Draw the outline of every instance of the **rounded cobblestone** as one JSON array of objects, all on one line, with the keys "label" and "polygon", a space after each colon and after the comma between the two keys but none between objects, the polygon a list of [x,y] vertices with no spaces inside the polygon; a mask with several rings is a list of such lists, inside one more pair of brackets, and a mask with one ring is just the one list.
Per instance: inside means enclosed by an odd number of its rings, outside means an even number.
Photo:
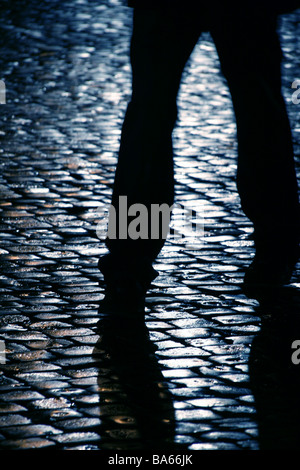
[{"label": "rounded cobblestone", "polygon": [[[160,274],[154,282],[147,298],[146,317],[149,338],[142,338],[118,355],[116,363],[109,359],[103,341],[98,306],[104,294],[103,278],[97,267],[98,258],[107,251],[96,233],[100,205],[109,204],[123,116],[130,93],[129,47],[131,12],[120,0],[93,2],[86,0],[7,1],[1,4],[1,74],[6,86],[6,104],[1,104],[0,155],[0,336],[0,386],[0,449],[31,449],[126,450],[139,449],[142,439],[188,450],[254,450],[267,447],[298,448],[300,411],[298,401],[299,371],[291,359],[293,341],[299,339],[300,288],[298,267],[290,287],[264,303],[244,295],[241,286],[244,269],[253,257],[252,228],[240,209],[235,183],[236,161],[236,133],[229,93],[221,75],[217,55],[209,34],[204,34],[192,55],[185,72],[178,102],[180,118],[174,134],[176,191],[179,202],[196,201],[205,215],[205,236],[202,245],[188,248],[180,241],[168,240],[155,265]],[[281,17],[280,32],[284,54],[283,69],[283,89],[292,125],[297,167],[299,171],[299,106],[291,102],[291,83],[300,76],[298,56],[300,10]]]}]

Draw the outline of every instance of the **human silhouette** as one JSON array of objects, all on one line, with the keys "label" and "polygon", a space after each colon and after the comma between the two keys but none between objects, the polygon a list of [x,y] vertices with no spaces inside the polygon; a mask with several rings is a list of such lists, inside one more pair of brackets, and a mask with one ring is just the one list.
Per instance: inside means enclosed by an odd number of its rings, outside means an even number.
[{"label": "human silhouette", "polygon": [[[219,0],[208,2],[193,0],[165,0],[155,1],[131,0],[128,4],[133,7],[133,27],[130,54],[132,73],[132,95],[126,113],[123,125],[112,199],[112,205],[120,216],[119,196],[126,196],[128,207],[139,203],[150,209],[152,204],[166,204],[172,207],[174,196],[172,134],[177,118],[177,97],[184,68],[202,32],[209,31],[217,50],[222,71],[230,91],[236,119],[238,148],[237,187],[243,211],[253,224],[254,231],[255,255],[253,262],[246,270],[244,285],[249,288],[279,286],[289,282],[298,258],[300,231],[299,202],[290,125],[281,89],[281,65],[282,53],[277,32],[277,16],[299,6],[299,2],[285,2],[283,8],[280,1],[250,1],[238,2]],[[107,238],[106,243],[109,253],[99,260],[99,267],[103,274],[107,287],[104,308],[119,310],[142,311],[145,294],[157,273],[152,266],[165,241],[164,236],[158,238],[136,239],[128,237]],[[201,115],[201,105],[199,101],[199,115]]]}]

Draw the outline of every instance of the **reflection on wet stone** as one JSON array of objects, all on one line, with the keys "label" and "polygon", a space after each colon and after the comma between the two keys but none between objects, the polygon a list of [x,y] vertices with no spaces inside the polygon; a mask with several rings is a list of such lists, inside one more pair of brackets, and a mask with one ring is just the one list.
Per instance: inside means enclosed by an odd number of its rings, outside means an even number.
[{"label": "reflection on wet stone", "polygon": [[[175,429],[175,422],[173,406],[171,396],[164,381],[155,353],[154,345],[150,340],[148,330],[143,320],[138,319],[118,318],[118,324],[113,318],[103,318],[98,325],[100,337],[95,349],[94,353],[104,356],[103,366],[108,369],[111,383],[101,384],[101,373],[99,374],[100,386],[100,414],[103,418],[103,427],[105,423],[105,413],[110,412],[106,418],[108,422],[108,429],[103,430],[103,448],[106,448],[105,439],[106,434],[115,441],[115,448],[124,449],[132,448],[143,449],[167,449],[174,445]],[[110,442],[107,448],[112,448]]]},{"label": "reflection on wet stone", "polygon": [[[0,58],[2,77],[6,84],[6,104],[1,106],[0,157],[0,342],[5,344],[5,359],[0,355],[0,449],[45,449],[114,450],[151,449],[226,450],[272,448],[299,448],[298,366],[291,362],[293,340],[299,340],[299,297],[298,268],[291,290],[266,303],[246,297],[241,290],[243,270],[253,257],[252,228],[240,209],[235,182],[236,160],[236,133],[230,96],[221,76],[216,51],[209,35],[205,34],[194,51],[185,73],[178,101],[179,119],[174,135],[176,192],[179,203],[194,203],[205,215],[205,240],[200,249],[186,248],[180,241],[168,240],[155,265],[160,274],[147,297],[145,325],[99,318],[98,307],[104,293],[103,280],[97,266],[98,258],[107,251],[96,235],[98,205],[109,204],[122,122],[130,92],[129,46],[131,13],[120,1],[90,2],[86,0],[29,1],[2,2],[1,43],[4,52]],[[298,53],[299,12],[283,17],[280,29],[285,57],[283,64],[283,91],[287,100],[295,145],[299,144],[298,108],[290,102],[290,85],[299,74]]]}]

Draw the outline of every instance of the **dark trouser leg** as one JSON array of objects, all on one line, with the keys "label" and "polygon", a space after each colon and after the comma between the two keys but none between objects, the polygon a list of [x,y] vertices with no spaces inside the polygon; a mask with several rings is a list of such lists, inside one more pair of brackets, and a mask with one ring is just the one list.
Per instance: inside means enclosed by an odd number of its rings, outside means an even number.
[{"label": "dark trouser leg", "polygon": [[300,218],[297,183],[294,165],[292,142],[290,128],[285,105],[281,92],[281,50],[276,31],[276,18],[266,12],[252,11],[250,6],[249,9],[243,8],[241,13],[237,11],[224,13],[222,21],[215,20],[212,33],[219,55],[223,72],[228,82],[236,115],[238,144],[238,163],[237,184],[243,210],[253,223],[256,247],[270,248],[276,258],[276,252],[288,250],[291,245],[298,245]]},{"label": "dark trouser leg", "polygon": [[[200,34],[199,27],[192,15],[172,9],[168,10],[156,8],[146,10],[137,8],[134,12],[133,32],[131,46],[132,84],[132,97],[128,107],[123,125],[120,148],[113,193],[112,204],[116,210],[118,221],[120,213],[119,198],[126,196],[128,208],[135,204],[141,204],[151,213],[150,206],[155,204],[172,206],[174,197],[173,178],[172,132],[177,118],[176,100],[182,72]],[[152,270],[152,263],[164,244],[165,238],[151,239],[151,220],[149,220],[148,238],[144,239],[133,239],[128,236],[123,239],[106,239],[110,254],[104,259],[100,260],[99,266],[104,275],[121,270],[134,270],[147,277],[146,283],[155,275]]]}]

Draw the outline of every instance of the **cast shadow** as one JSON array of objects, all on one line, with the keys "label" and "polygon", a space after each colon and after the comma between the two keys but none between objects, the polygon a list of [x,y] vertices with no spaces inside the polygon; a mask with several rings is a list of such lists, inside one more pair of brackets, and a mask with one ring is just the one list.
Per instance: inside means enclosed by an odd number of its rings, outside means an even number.
[{"label": "cast shadow", "polygon": [[254,339],[251,348],[249,363],[250,384],[254,395],[257,414],[257,421],[259,433],[259,450],[298,450],[300,439],[300,363],[300,342],[296,349],[297,344],[293,344],[295,340],[300,340],[300,291],[292,287],[287,287],[278,291],[268,298],[259,299],[260,303],[256,313],[261,317],[261,330]]},{"label": "cast shadow", "polygon": [[101,316],[97,326],[97,331],[99,338],[94,350],[94,355],[97,359],[99,372],[98,377],[98,386],[100,397],[101,437],[100,449],[107,450],[167,450],[180,447],[175,442],[175,420],[172,397],[166,385],[155,354],[154,344],[149,337],[149,333],[143,318],[135,318],[108,316]]}]

